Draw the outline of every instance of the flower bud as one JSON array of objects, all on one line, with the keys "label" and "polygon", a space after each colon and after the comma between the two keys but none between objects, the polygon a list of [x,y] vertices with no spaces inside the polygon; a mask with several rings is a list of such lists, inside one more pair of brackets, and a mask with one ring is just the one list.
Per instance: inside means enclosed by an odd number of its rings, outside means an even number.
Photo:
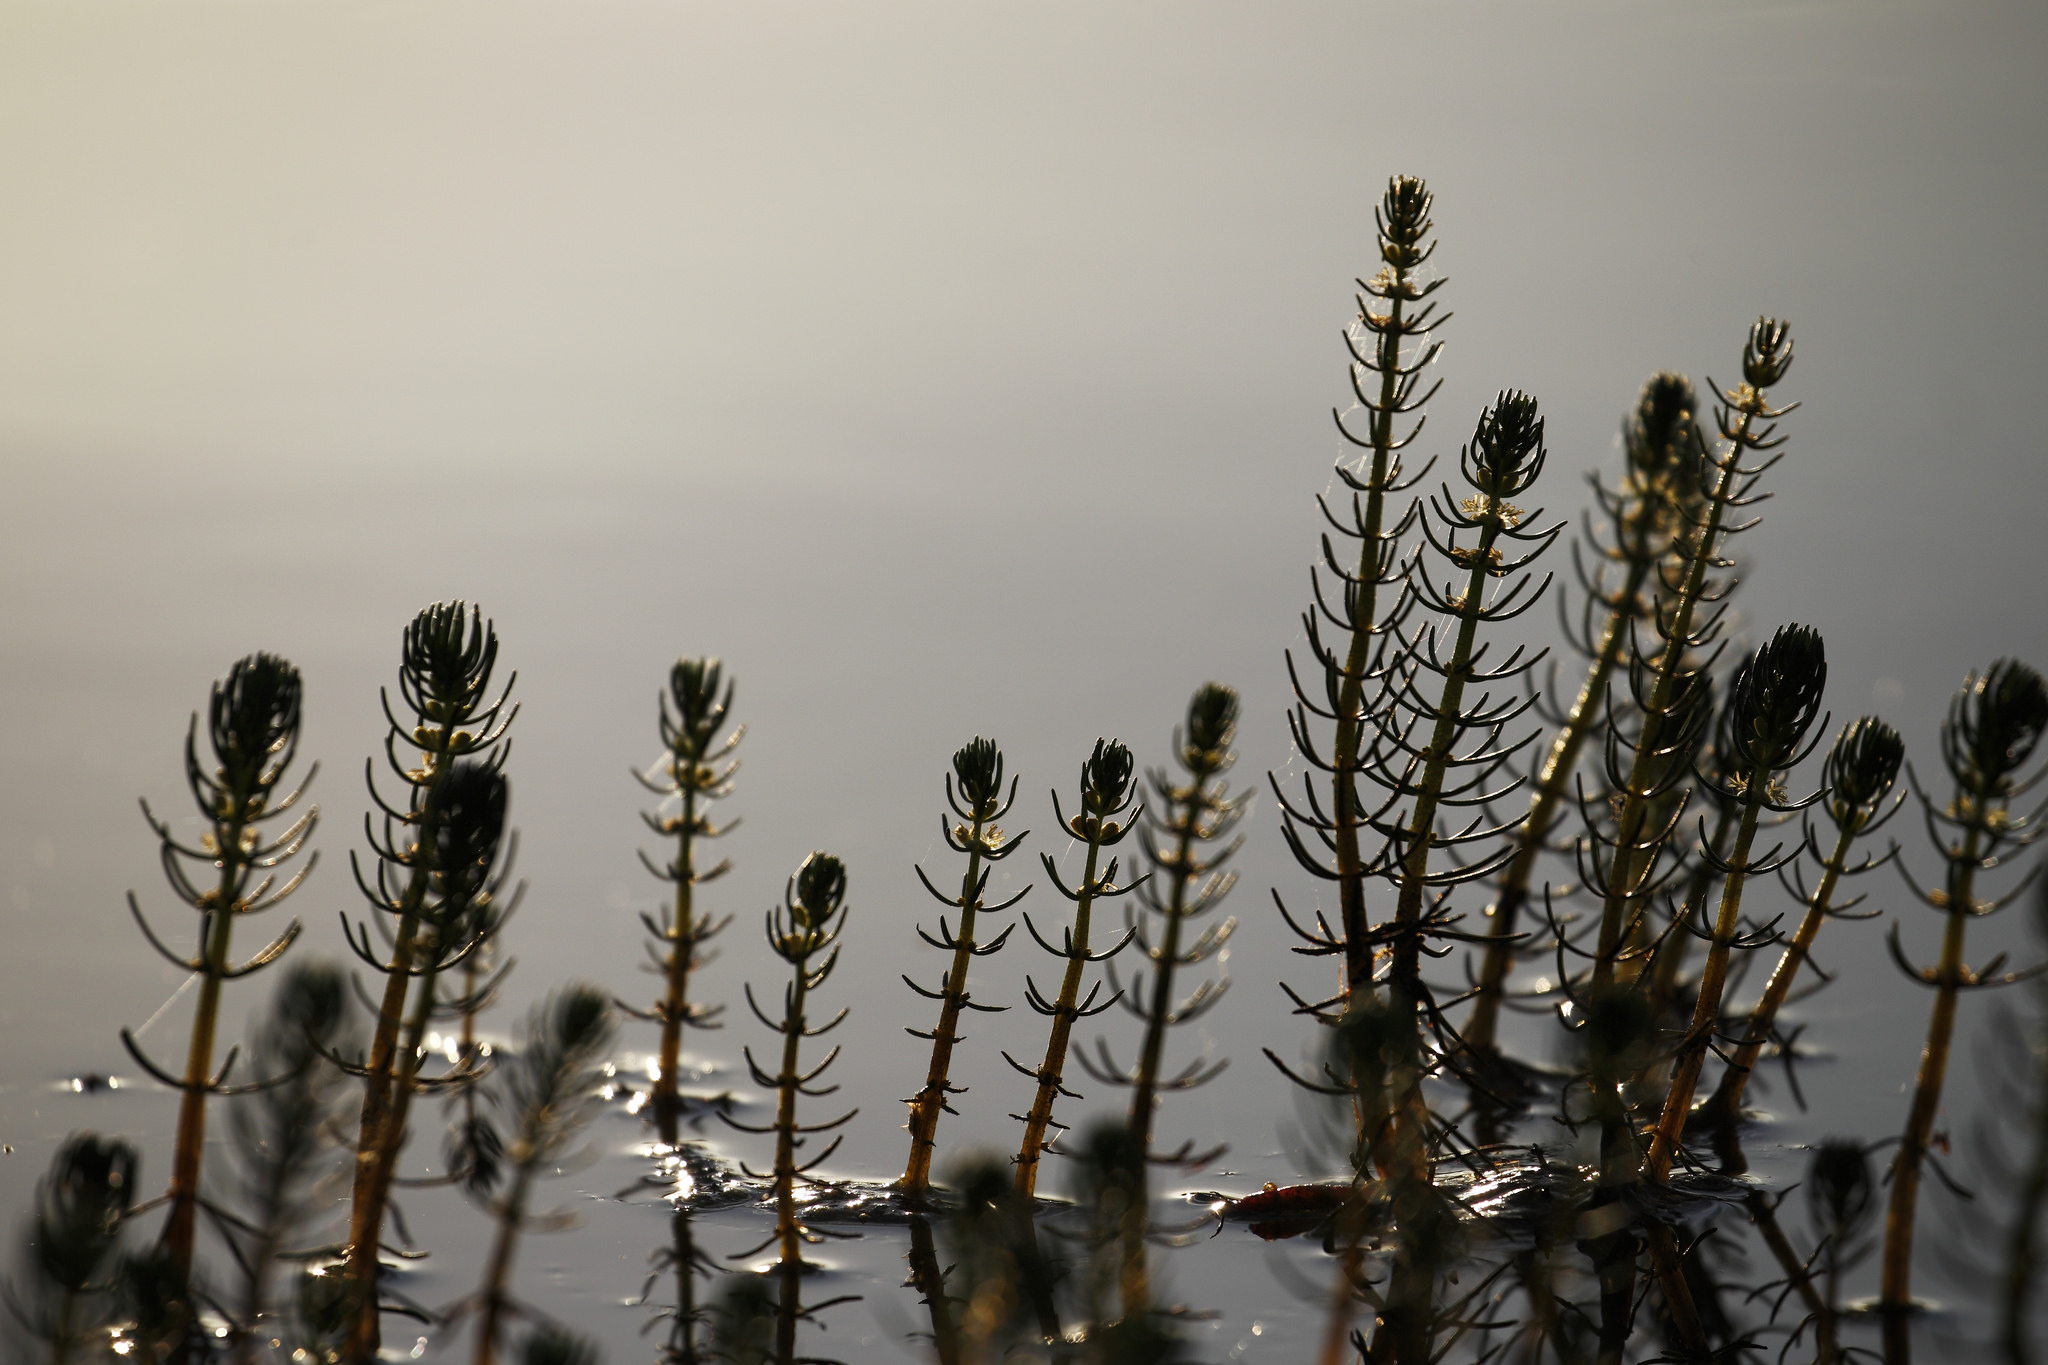
[{"label": "flower bud", "polygon": [[846,881],[844,866],[836,856],[815,850],[805,858],[794,877],[793,910],[806,928],[816,928],[825,924],[838,909],[844,896]]},{"label": "flower bud", "polygon": [[1750,330],[1744,349],[1743,370],[1745,381],[1756,390],[1767,389],[1782,381],[1793,360],[1793,346],[1788,323],[1761,316]]},{"label": "flower bud", "polygon": [[1673,372],[1663,371],[1650,376],[1641,389],[1636,405],[1623,424],[1624,443],[1631,466],[1645,475],[1654,477],[1682,466],[1692,435],[1698,395],[1687,377]]},{"label": "flower bud", "polygon": [[1428,216],[1434,199],[1422,179],[1397,175],[1391,178],[1377,213],[1383,261],[1398,269],[1412,269],[1427,256],[1429,250],[1420,244],[1432,225]]},{"label": "flower bud", "polygon": [[1207,772],[1215,771],[1227,765],[1239,708],[1238,695],[1232,688],[1211,682],[1203,684],[1191,698],[1187,712],[1184,760],[1192,770]]},{"label": "flower bud", "polygon": [[1502,391],[1494,404],[1483,410],[1464,454],[1467,480],[1482,492],[1501,499],[1527,488],[1539,474],[1548,452],[1543,447],[1544,423],[1534,398],[1518,390]]},{"label": "flower bud", "polygon": [[1090,757],[1084,765],[1082,780],[1084,805],[1088,813],[1100,817],[1114,813],[1128,801],[1134,773],[1134,761],[1127,747],[1114,739],[1098,740]]},{"label": "flower bud", "polygon": [[977,736],[966,746],[957,751],[953,758],[953,769],[964,805],[971,811],[993,810],[999,804],[1004,770],[1004,760],[996,741]]},{"label": "flower bud", "polygon": [[1904,743],[1897,731],[1877,717],[1865,716],[1849,723],[1838,736],[1826,759],[1823,781],[1831,790],[1829,808],[1839,826],[1871,819],[1891,791],[1904,758]]},{"label": "flower bud", "polygon": [[299,673],[290,663],[272,654],[256,653],[234,663],[224,681],[214,685],[209,710],[209,728],[212,745],[221,768],[233,786],[252,785],[268,756],[290,743],[300,724],[301,686]]},{"label": "flower bud", "polygon": [[672,667],[669,681],[671,698],[676,708],[683,737],[690,742],[692,757],[700,757],[722,723],[731,698],[730,686],[721,698],[722,662],[716,656],[697,659],[679,659]]},{"label": "flower bud", "polygon": [[402,646],[401,686],[416,709],[440,719],[464,716],[478,703],[487,687],[499,645],[492,624],[481,619],[480,610],[458,599],[434,604],[422,610],[407,628]]},{"label": "flower bud", "polygon": [[1819,712],[1828,673],[1822,636],[1811,627],[1795,624],[1781,627],[1771,639],[1750,654],[1739,666],[1731,689],[1729,739],[1733,752],[1723,759],[1734,775],[1783,770],[1796,758],[1801,741]]},{"label": "flower bud", "polygon": [[2003,659],[1994,662],[1982,675],[1970,677],[1952,702],[1942,741],[1949,768],[1957,782],[1970,790],[2003,793],[2011,774],[2028,763],[2048,722],[2048,689],[2039,673],[2019,660]]}]

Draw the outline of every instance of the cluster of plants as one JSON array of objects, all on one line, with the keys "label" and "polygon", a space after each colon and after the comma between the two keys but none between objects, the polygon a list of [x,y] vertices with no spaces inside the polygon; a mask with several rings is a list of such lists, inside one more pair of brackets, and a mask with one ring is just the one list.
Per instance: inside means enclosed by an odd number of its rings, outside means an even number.
[{"label": "cluster of plants", "polygon": [[[939,1361],[1168,1361],[1188,1354],[1187,1315],[1157,1291],[1160,1250],[1220,1219],[1319,1240],[1328,1261],[1318,1362],[1553,1361],[1910,1358],[1916,1217],[1946,1145],[1935,1131],[1961,996],[2033,974],[1967,961],[1968,927],[2024,890],[2007,872],[2038,829],[2026,803],[2048,707],[2042,676],[2010,658],[1965,673],[1932,756],[1916,770],[1885,718],[1831,716],[1822,630],[1786,623],[1745,649],[1731,628],[1739,536],[1754,527],[1789,438],[1790,328],[1759,319],[1726,386],[1656,372],[1624,419],[1621,468],[1592,478],[1593,505],[1574,535],[1536,506],[1550,461],[1537,399],[1508,389],[1478,414],[1452,468],[1414,455],[1443,345],[1429,191],[1397,177],[1377,209],[1379,259],[1347,336],[1354,403],[1336,421],[1355,453],[1335,466],[1300,653],[1288,656],[1295,769],[1268,778],[1299,871],[1260,932],[1290,934],[1319,975],[1283,989],[1291,1040],[1266,1055],[1298,1083],[1349,1177],[1199,1204],[1166,1200],[1159,1171],[1198,1172],[1220,1153],[1154,1143],[1165,1099],[1213,1078],[1227,1058],[1169,1062],[1170,1031],[1212,1009],[1229,983],[1209,970],[1237,923],[1218,916],[1250,791],[1230,788],[1238,695],[1212,682],[1194,691],[1162,766],[1143,774],[1125,743],[1098,739],[1052,815],[1073,841],[1066,863],[1040,852],[1050,911],[987,898],[992,871],[1027,842],[1004,831],[1020,789],[997,743],[978,736],[952,756],[941,823],[953,867],[915,871],[942,909],[917,935],[947,956],[936,982],[904,981],[935,1013],[900,1180],[866,1190],[824,1172],[856,1108],[832,1108],[833,975],[848,922],[848,868],[818,851],[791,873],[763,931],[786,976],[740,994],[772,1045],[743,1055],[774,1116],[758,1125],[683,1087],[685,1032],[717,1026],[705,947],[746,903],[714,886],[730,867],[709,857],[736,772],[732,684],[715,658],[679,660],[661,697],[648,870],[671,888],[643,923],[659,993],[634,1003],[581,983],[554,991],[507,1046],[477,1031],[512,963],[499,951],[515,909],[508,736],[516,716],[492,624],[464,602],[431,605],[408,626],[353,879],[368,912],[343,924],[358,969],[291,964],[243,1064],[215,1036],[226,983],[285,959],[301,924],[237,962],[236,923],[289,897],[313,865],[286,874],[318,820],[288,783],[301,718],[298,672],[267,653],[235,663],[187,735],[185,775],[206,833],[190,844],[145,805],[172,891],[198,915],[195,948],[131,908],[147,940],[200,984],[183,1068],[128,1050],[180,1103],[169,1187],[144,1201],[133,1147],[92,1133],[65,1142],[39,1195],[7,1304],[46,1359],[371,1361],[393,1316],[467,1329],[475,1360],[586,1361],[592,1348],[517,1296],[515,1266],[540,1176],[560,1164],[615,1085],[618,1015],[658,1029],[649,1089],[630,1102],[649,1127],[647,1184],[674,1204],[644,1297],[661,1311],[660,1360],[798,1360],[800,1330],[843,1299],[805,1299],[806,1248],[833,1235],[832,1209],[906,1224],[909,1268]],[[1933,1010],[1900,1132],[1816,1147],[1798,1221],[1781,1215],[1786,1194],[1743,1179],[1747,1084],[1766,1059],[1798,1056],[1786,1006],[1829,981],[1812,956],[1827,923],[1871,918],[1853,879],[1892,862],[1940,919],[1939,959],[1916,963],[1893,925],[1890,951]],[[970,1018],[1011,1008],[968,989],[1018,927],[1059,965],[1004,1023],[1022,1133],[1009,1161],[960,1160],[935,1184],[957,1053]],[[487,1272],[455,1305],[411,1302],[390,1267],[419,1254],[400,1217],[401,1155],[424,1128],[425,1098],[442,1111],[446,1173],[489,1217]],[[2025,1360],[2039,1208],[2048,1193],[2048,1065],[2013,1080],[2026,1127],[2002,1275],[2006,1351]],[[763,1211],[763,1240],[714,1257],[691,1215],[734,1189]],[[769,1169],[727,1168],[699,1133],[710,1115],[773,1142]],[[1125,1118],[1071,1132],[1058,1115],[1080,1082],[1129,1090]],[[1511,1053],[1502,1021],[1512,1011],[1554,1030],[1563,1062]],[[1914,859],[1880,833],[1910,803],[1933,848]],[[1510,621],[1557,608],[1564,649],[1537,648]],[[1880,1297],[1850,1305],[1844,1279],[1875,1256]],[[1048,1156],[1065,1157],[1071,1203],[1039,1194]],[[772,1251],[768,1270],[706,1280]],[[1568,538],[1569,578],[1546,567]]]}]

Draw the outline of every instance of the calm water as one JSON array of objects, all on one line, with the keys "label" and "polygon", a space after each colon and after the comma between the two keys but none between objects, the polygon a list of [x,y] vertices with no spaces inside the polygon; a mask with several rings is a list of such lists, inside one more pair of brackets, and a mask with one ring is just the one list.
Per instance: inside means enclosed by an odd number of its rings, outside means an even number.
[{"label": "calm water", "polygon": [[[736,912],[710,994],[778,979],[753,926],[805,851],[827,847],[850,865],[848,957],[826,995],[855,1009],[840,1077],[863,1108],[835,1165],[846,1176],[893,1177],[927,1009],[897,979],[940,970],[910,926],[933,911],[910,868],[948,866],[936,824],[946,757],[977,732],[1003,741],[1035,845],[1059,854],[1046,788],[1067,789],[1098,734],[1159,763],[1190,688],[1211,677],[1244,693],[1239,782],[1290,771],[1282,651],[1295,644],[1345,379],[1340,337],[1388,172],[1430,177],[1453,321],[1425,450],[1450,452],[1497,388],[1528,388],[1550,414],[1549,508],[1576,514],[1583,470],[1613,467],[1615,420],[1654,367],[1731,379],[1744,326],[1764,310],[1796,325],[1792,444],[1746,554],[1739,620],[1752,639],[1791,619],[1827,632],[1835,716],[1882,712],[1927,773],[1943,703],[1965,670],[2006,652],[2048,665],[2039,596],[2038,316],[2048,297],[2032,229],[2045,207],[2040,15],[2000,5],[1462,7],[1430,26],[1385,6],[1312,6],[1277,20],[1161,5],[1010,15],[941,9],[447,6],[434,12],[215,4],[176,19],[76,3],[0,14],[0,586],[0,1139],[0,1210],[16,1217],[60,1137],[85,1126],[135,1137],[154,1181],[166,1171],[172,1099],[147,1087],[78,1095],[58,1083],[89,1072],[133,1076],[115,1031],[148,1020],[180,984],[127,923],[125,890],[178,932],[134,798],[178,810],[183,726],[234,657],[269,648],[303,668],[323,863],[292,909],[308,921],[300,952],[339,956],[369,756],[404,622],[430,599],[467,596],[495,617],[523,702],[511,767],[529,901],[506,946],[521,961],[495,1027],[569,977],[648,997],[635,911],[655,903],[629,769],[655,756],[654,693],[678,653],[722,654],[749,726],[717,908]],[[1174,1046],[1233,1060],[1218,1084],[1167,1103],[1160,1136],[1231,1144],[1202,1186],[1245,1189],[1310,1173],[1289,1089],[1258,1054],[1309,1046],[1275,984],[1327,985],[1324,966],[1289,955],[1267,888],[1312,904],[1265,801],[1249,822],[1227,1001]],[[1897,1132],[1928,1000],[1884,959],[1881,924],[1830,927],[1819,953],[1840,984],[1804,1005],[1806,1113],[1774,1086],[1751,1161],[1767,1181],[1797,1179],[1806,1141]],[[520,1292],[605,1336],[613,1361],[644,1358],[636,1299],[661,1212],[611,1198],[637,1175],[634,1119],[599,1126],[591,1165],[553,1184],[578,1229],[526,1246]],[[1273,1258],[1322,1273],[1311,1248],[1265,1245],[1235,1227],[1172,1257],[1174,1296],[1220,1309],[1204,1358],[1300,1359],[1312,1323]],[[1022,1007],[969,1037],[944,1146],[1010,1148],[1023,1091],[996,1051],[1037,1045]],[[917,1305],[898,1284],[898,1232],[835,1249],[863,1302],[834,1312],[830,1353],[893,1360]],[[440,1196],[415,1200],[423,1301],[448,1302],[474,1285],[486,1227]],[[1969,1000],[1945,1122],[1965,1148],[1991,1009]],[[979,968],[977,995],[1010,1002],[1052,962],[1022,940]],[[1934,923],[1883,873],[1870,884],[1916,953],[1932,953]],[[726,1078],[758,1030],[742,1015],[694,1046]],[[1973,931],[1973,960],[2025,942],[2014,914]],[[1919,1287],[1969,1309],[1932,1238]],[[758,1240],[737,1210],[710,1220],[714,1250]],[[180,1000],[147,1035],[171,1053],[188,1022]],[[257,1010],[261,985],[228,991],[230,1026]]]}]

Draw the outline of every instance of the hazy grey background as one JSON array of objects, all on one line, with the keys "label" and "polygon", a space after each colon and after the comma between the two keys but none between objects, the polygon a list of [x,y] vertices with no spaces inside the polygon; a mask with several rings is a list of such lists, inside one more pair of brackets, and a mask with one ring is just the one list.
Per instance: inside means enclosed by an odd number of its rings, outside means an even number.
[{"label": "hazy grey background", "polygon": [[[730,877],[709,898],[738,915],[711,993],[771,977],[755,919],[806,849],[829,846],[852,866],[850,954],[828,993],[856,1004],[844,1079],[865,1104],[844,1168],[893,1174],[926,1011],[895,976],[940,970],[909,927],[933,913],[910,868],[951,871],[935,827],[945,758],[977,731],[1004,741],[1037,845],[1057,849],[1045,796],[1105,733],[1157,762],[1190,687],[1212,676],[1243,689],[1242,780],[1288,767],[1281,651],[1295,640],[1341,403],[1353,276],[1373,270],[1371,207],[1392,171],[1429,177],[1451,322],[1427,450],[1450,452],[1498,387],[1528,388],[1550,414],[1552,508],[1577,510],[1582,469],[1613,466],[1615,419],[1654,367],[1733,378],[1744,328],[1761,311],[1794,320],[1798,412],[1740,603],[1750,630],[1808,620],[1828,633],[1837,715],[1882,708],[1927,765],[1942,704],[1963,671],[2005,651],[2048,664],[2039,588],[2044,155],[2043,12],[2020,4],[919,5],[15,3],[0,9],[0,907],[7,930],[0,980],[0,1190],[15,1209],[64,1129],[113,1121],[41,1087],[85,1068],[131,1073],[114,1029],[145,1020],[177,983],[125,920],[127,887],[179,933],[134,797],[183,812],[177,745],[210,680],[250,649],[282,651],[307,675],[305,754],[321,759],[322,867],[294,907],[310,923],[303,952],[337,952],[371,751],[402,625],[427,600],[467,596],[495,617],[524,702],[512,768],[529,893],[510,1008],[572,974],[641,993],[636,765],[655,755],[653,695],[679,652],[724,655],[747,723]],[[1256,1051],[1303,1044],[1273,981],[1325,982],[1323,966],[1287,957],[1266,888],[1314,897],[1286,859],[1268,801],[1249,826],[1232,994],[1206,1032],[1237,1063],[1222,1085],[1166,1107],[1163,1135],[1232,1139],[1231,1169],[1286,1177],[1273,1129],[1291,1103]],[[1895,978],[1868,926],[1834,940],[1850,979],[1813,1007],[1810,1037],[1848,1057],[1809,1078],[1831,1131],[1894,1132],[1927,1001]],[[1011,1016],[965,1045],[963,1114],[943,1136],[1009,1143],[1022,1093],[994,1049],[1038,1047],[1038,1020]],[[996,999],[1051,961],[1019,941],[981,977]],[[1878,888],[1922,947],[1934,932],[1893,883]],[[739,1017],[706,1051],[729,1060],[756,1029]],[[262,992],[229,992],[236,1024]],[[176,1014],[150,1036],[174,1054]]]}]

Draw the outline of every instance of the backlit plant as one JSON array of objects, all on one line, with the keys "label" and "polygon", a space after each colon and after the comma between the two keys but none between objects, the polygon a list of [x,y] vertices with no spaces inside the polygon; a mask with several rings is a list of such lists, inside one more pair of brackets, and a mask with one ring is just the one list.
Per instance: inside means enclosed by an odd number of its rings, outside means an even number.
[{"label": "backlit plant", "polygon": [[[303,929],[299,920],[242,965],[230,963],[234,921],[276,906],[301,885],[317,858],[277,886],[274,871],[299,851],[318,818],[315,806],[277,833],[263,827],[291,811],[305,788],[277,793],[296,753],[301,714],[301,684],[297,669],[280,657],[259,653],[237,661],[224,681],[214,685],[207,712],[207,736],[213,759],[210,771],[197,754],[198,716],[194,715],[185,746],[186,781],[205,827],[196,848],[183,843],[144,801],[143,813],[161,842],[161,865],[176,895],[200,914],[200,952],[190,960],[168,949],[149,926],[131,893],[128,904],[147,938],[169,961],[197,975],[200,985],[183,1076],[172,1075],[148,1059],[126,1028],[121,1035],[131,1055],[154,1077],[182,1092],[163,1246],[179,1279],[190,1272],[197,1221],[208,1097],[222,1093],[236,1054],[232,1049],[217,1074],[212,1066],[221,992],[226,981],[248,975],[277,960]],[[187,863],[206,869],[196,880]]]}]

